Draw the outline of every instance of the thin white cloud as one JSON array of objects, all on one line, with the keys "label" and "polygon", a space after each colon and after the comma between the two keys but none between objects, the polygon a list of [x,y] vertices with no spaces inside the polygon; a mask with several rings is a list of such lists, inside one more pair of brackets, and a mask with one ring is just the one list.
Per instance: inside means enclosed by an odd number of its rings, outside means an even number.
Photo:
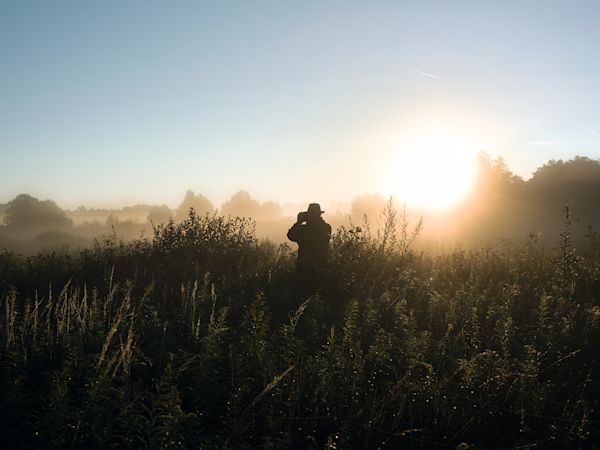
[{"label": "thin white cloud", "polygon": [[434,79],[439,79],[439,76],[431,73],[422,71],[415,69],[409,69],[411,72],[427,77]]},{"label": "thin white cloud", "polygon": [[587,131],[594,136],[600,136],[600,134],[594,130],[589,128],[588,127]]}]

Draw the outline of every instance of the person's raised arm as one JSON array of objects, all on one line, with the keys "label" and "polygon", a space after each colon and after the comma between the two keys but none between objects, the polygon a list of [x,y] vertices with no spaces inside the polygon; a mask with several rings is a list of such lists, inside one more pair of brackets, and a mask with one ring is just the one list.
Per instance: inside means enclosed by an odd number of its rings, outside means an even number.
[{"label": "person's raised arm", "polygon": [[294,242],[298,242],[300,238],[302,230],[302,224],[305,219],[304,214],[300,212],[297,217],[297,221],[289,230],[287,234],[288,239]]}]

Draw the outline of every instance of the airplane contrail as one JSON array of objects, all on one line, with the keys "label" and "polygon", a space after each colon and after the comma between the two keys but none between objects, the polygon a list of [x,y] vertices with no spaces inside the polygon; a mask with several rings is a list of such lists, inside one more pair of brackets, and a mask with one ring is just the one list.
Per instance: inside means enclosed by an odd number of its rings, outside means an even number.
[{"label": "airplane contrail", "polygon": [[439,76],[436,75],[431,73],[418,70],[414,69],[409,69],[411,72],[427,77],[435,79],[439,79]]}]

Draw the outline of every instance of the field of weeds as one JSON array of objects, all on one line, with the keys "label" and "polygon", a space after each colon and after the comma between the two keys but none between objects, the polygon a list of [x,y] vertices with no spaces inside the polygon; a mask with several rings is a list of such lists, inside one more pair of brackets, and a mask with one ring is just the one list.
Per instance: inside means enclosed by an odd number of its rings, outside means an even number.
[{"label": "field of weeds", "polygon": [[600,415],[596,407],[600,393],[600,239],[592,233],[585,248],[573,249],[568,221],[554,248],[544,248],[533,238],[469,250],[457,248],[435,254],[416,252],[412,245],[419,231],[402,212],[387,210],[384,227],[377,233],[352,226],[338,228],[331,241],[329,273],[319,290],[309,292],[296,277],[294,249],[257,240],[250,220],[191,215],[184,223],[158,226],[152,238],[125,243],[110,237],[96,243],[93,249],[76,254],[44,253],[28,258],[0,252],[0,445],[4,448],[90,449],[227,448],[305,449],[384,448],[591,448],[600,441]]}]

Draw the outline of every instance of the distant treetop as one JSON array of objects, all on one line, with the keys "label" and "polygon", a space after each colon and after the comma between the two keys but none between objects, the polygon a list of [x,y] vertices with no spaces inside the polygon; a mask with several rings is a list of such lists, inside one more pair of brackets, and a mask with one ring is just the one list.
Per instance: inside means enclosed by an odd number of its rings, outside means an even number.
[{"label": "distant treetop", "polygon": [[26,194],[21,194],[7,204],[3,220],[7,227],[15,231],[23,233],[38,232],[48,230],[61,230],[72,226],[72,221],[66,216],[65,211],[58,207],[54,201],[48,200],[41,201],[36,198]]},{"label": "distant treetop", "polygon": [[190,209],[194,209],[196,214],[202,216],[206,214],[210,214],[215,210],[210,200],[201,194],[195,194],[192,190],[188,190],[182,202],[177,209],[175,215],[177,222],[181,222],[189,216]]}]

